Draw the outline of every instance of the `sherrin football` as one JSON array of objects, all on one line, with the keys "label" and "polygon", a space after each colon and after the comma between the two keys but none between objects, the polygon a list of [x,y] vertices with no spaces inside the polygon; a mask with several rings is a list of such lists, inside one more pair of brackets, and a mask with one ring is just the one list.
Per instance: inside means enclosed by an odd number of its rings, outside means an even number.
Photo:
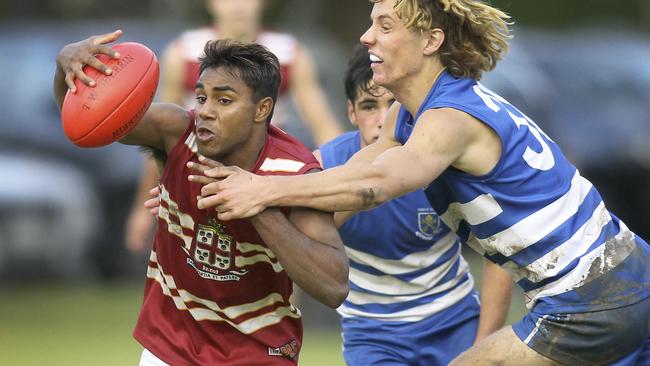
[{"label": "sherrin football", "polygon": [[77,89],[76,94],[68,91],[65,97],[62,108],[62,123],[66,136],[76,145],[82,147],[100,147],[119,140],[131,131],[142,118],[151,104],[156,91],[159,79],[159,65],[155,54],[148,48],[142,44],[129,42],[114,45],[113,49],[120,53],[121,57],[117,59],[101,54],[96,57],[112,69],[112,75],[106,75],[88,65],[84,66],[84,72],[97,83],[93,88],[84,84],[79,80],[75,80]]}]

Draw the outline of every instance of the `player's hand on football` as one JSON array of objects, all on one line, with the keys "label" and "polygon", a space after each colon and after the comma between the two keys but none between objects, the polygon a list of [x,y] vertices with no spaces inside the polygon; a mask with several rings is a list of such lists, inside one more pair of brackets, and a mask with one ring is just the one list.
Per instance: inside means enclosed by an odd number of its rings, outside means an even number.
[{"label": "player's hand on football", "polygon": [[122,34],[121,29],[114,32],[92,36],[84,40],[74,43],[66,45],[59,53],[57,57],[57,66],[60,70],[65,73],[65,81],[67,86],[72,93],[76,92],[75,79],[79,79],[85,84],[92,87],[96,84],[94,80],[87,75],[83,70],[84,65],[88,65],[109,76],[113,72],[109,67],[97,59],[95,55],[104,54],[110,57],[116,58],[120,57],[119,53],[113,50],[108,44],[117,40]]},{"label": "player's hand on football", "polygon": [[226,167],[222,166],[209,169],[204,171],[204,176],[216,180],[208,184],[204,185],[201,191],[201,195],[198,200],[198,205],[199,209],[214,208],[216,211],[219,219],[224,221],[251,217],[257,215],[266,208],[262,199],[261,195],[264,177],[259,176],[235,166]]}]

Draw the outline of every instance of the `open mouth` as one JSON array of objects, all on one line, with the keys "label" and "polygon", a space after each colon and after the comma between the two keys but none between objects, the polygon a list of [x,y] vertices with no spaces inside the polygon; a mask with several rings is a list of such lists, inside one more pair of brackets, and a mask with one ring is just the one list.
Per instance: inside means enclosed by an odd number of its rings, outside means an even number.
[{"label": "open mouth", "polygon": [[204,127],[200,127],[196,129],[196,133],[197,139],[203,142],[208,141],[215,137],[216,136],[214,132],[207,128]]},{"label": "open mouth", "polygon": [[369,58],[371,62],[372,65],[380,64],[383,63],[383,60],[377,56],[373,54],[369,54]]}]

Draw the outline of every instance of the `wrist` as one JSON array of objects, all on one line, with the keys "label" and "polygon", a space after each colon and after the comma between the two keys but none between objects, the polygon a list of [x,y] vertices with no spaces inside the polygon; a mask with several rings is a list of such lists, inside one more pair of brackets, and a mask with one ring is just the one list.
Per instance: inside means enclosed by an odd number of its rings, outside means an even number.
[{"label": "wrist", "polygon": [[266,208],[276,206],[278,206],[279,201],[280,197],[278,190],[278,183],[279,177],[271,176],[262,176],[263,182],[262,186],[264,187],[261,195],[260,196],[262,201],[260,202],[262,206]]}]

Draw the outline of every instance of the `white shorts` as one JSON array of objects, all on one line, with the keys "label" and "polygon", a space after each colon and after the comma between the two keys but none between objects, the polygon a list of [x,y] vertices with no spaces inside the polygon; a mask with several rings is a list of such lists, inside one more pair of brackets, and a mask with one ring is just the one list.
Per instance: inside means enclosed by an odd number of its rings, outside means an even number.
[{"label": "white shorts", "polygon": [[144,349],[142,353],[140,361],[139,366],[171,366],[158,358],[152,353],[146,349]]}]

